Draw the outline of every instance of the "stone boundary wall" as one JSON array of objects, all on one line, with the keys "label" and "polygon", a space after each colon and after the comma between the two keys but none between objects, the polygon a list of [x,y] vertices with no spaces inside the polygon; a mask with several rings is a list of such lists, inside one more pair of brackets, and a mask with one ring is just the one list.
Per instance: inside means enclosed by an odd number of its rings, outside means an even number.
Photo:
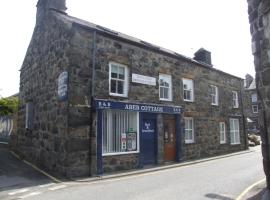
[{"label": "stone boundary wall", "polygon": [[262,138],[262,145],[263,159],[264,169],[267,179],[267,185],[270,189],[270,170],[269,166],[270,154],[270,149],[268,145],[270,143],[270,139],[269,135],[270,131],[270,0],[247,0],[248,4],[248,12],[249,16],[250,28],[252,39],[252,52],[254,56],[254,61],[256,73],[256,84],[258,96],[259,99],[262,103],[262,111],[260,117],[260,127]]}]

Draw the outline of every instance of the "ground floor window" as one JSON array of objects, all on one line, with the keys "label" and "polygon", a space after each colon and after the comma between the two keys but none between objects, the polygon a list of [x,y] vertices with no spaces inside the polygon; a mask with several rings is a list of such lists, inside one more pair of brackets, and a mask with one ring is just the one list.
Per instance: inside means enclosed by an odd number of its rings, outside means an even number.
[{"label": "ground floor window", "polygon": [[239,119],[231,118],[230,118],[230,136],[231,144],[240,144],[240,138],[239,123]]},{"label": "ground floor window", "polygon": [[185,143],[194,143],[194,122],[193,118],[187,117],[185,117]]},{"label": "ground floor window", "polygon": [[103,154],[121,153],[128,152],[132,152],[137,151],[138,147],[137,141],[138,141],[138,112],[131,112],[116,110],[108,110],[103,112],[102,126],[103,150]]},{"label": "ground floor window", "polygon": [[219,122],[219,126],[220,136],[220,144],[222,144],[226,143],[226,133],[225,122]]}]

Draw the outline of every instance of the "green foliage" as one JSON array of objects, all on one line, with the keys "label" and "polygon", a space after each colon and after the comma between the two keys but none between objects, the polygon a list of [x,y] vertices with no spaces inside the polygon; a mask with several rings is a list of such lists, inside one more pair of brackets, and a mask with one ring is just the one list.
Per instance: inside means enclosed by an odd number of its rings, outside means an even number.
[{"label": "green foliage", "polygon": [[18,109],[18,98],[16,97],[11,97],[9,98],[4,98],[0,99],[0,115],[8,115],[16,113]]}]

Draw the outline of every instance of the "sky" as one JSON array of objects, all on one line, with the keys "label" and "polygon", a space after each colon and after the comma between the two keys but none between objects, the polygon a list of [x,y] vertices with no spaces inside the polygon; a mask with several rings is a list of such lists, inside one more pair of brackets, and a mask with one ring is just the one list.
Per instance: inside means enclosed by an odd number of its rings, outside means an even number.
[{"label": "sky", "polygon": [[[206,49],[212,53],[212,62],[215,68],[242,78],[248,73],[254,76],[255,74],[251,49],[251,40],[247,9],[247,2],[244,0],[165,0],[136,0],[131,1],[123,0],[66,0],[68,14],[137,38],[174,51],[183,55],[193,58],[195,52],[202,47]],[[1,2],[0,13],[1,32],[0,43],[0,97],[6,97],[19,92],[19,83],[20,69],[31,38],[35,23],[36,7],[37,0],[9,0]]]}]

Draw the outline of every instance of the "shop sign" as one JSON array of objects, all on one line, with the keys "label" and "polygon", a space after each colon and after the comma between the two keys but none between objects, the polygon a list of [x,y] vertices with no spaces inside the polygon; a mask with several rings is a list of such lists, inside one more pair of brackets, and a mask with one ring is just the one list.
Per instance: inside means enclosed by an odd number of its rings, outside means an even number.
[{"label": "shop sign", "polygon": [[68,72],[65,71],[61,73],[58,78],[58,97],[59,101],[65,101],[67,99],[68,87]]},{"label": "shop sign", "polygon": [[144,112],[157,113],[165,113],[180,114],[182,111],[182,107],[178,106],[165,106],[161,105],[145,104],[132,103],[118,102],[103,100],[95,100],[94,104],[96,109],[116,109],[130,111]]},{"label": "shop sign", "polygon": [[154,133],[155,130],[154,129],[153,124],[149,121],[150,122],[146,122],[143,124],[142,131],[144,133]]},{"label": "shop sign", "polygon": [[156,86],[156,78],[142,75],[136,74],[132,74],[132,82],[137,83],[149,85]]}]

